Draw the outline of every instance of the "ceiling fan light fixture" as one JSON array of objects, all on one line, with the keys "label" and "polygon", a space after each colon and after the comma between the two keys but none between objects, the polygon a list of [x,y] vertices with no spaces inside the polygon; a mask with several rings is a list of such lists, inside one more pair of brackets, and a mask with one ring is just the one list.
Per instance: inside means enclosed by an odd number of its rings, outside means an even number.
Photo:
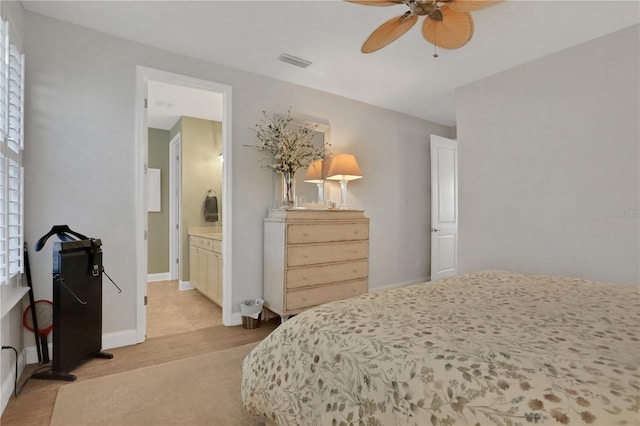
[{"label": "ceiling fan light fixture", "polygon": [[308,60],[286,53],[282,53],[278,58],[280,61],[296,66],[303,68],[306,68],[312,64],[312,62]]},{"label": "ceiling fan light fixture", "polygon": [[456,49],[462,47],[470,41],[473,35],[474,29],[473,20],[469,12],[458,12],[448,8],[442,8],[443,18],[441,21],[428,19],[423,22],[422,32],[425,39],[436,46],[446,49]]},{"label": "ceiling fan light fixture", "polygon": [[[469,12],[487,7],[503,0],[346,0],[353,3],[369,6],[391,6],[401,4],[409,7],[409,11],[399,17],[387,21],[374,30],[361,48],[361,53],[370,53],[385,47],[405,33],[415,24],[418,17],[424,17],[422,31],[423,37],[437,48],[452,49],[457,49],[468,43],[473,36],[474,30],[473,18]],[[437,49],[433,56],[438,58]]]},{"label": "ceiling fan light fixture", "polygon": [[440,8],[436,8],[428,15],[430,19],[437,21],[442,21],[443,19],[443,13],[441,9]]}]

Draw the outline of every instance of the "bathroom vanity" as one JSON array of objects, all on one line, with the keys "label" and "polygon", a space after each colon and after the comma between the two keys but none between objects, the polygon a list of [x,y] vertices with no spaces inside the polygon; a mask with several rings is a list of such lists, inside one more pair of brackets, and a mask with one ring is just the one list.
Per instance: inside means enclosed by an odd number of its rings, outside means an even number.
[{"label": "bathroom vanity", "polygon": [[193,229],[189,228],[189,272],[191,284],[202,294],[218,305],[222,307],[222,232],[212,232],[206,229]]}]

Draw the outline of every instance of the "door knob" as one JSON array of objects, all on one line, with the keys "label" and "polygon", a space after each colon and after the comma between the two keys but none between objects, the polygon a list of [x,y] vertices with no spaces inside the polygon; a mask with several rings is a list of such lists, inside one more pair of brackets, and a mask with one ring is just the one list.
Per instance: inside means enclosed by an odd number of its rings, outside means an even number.
[{"label": "door knob", "polygon": [[431,228],[432,232],[439,232],[440,230],[439,228],[433,227]]}]

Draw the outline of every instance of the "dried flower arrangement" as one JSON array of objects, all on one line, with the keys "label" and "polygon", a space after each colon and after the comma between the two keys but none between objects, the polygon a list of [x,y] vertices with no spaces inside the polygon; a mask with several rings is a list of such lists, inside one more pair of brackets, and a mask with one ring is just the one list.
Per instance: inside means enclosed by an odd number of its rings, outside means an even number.
[{"label": "dried flower arrangement", "polygon": [[285,208],[294,207],[296,201],[294,176],[297,170],[308,167],[313,161],[325,158],[325,150],[331,146],[327,143],[320,147],[314,146],[313,139],[317,126],[295,122],[291,115],[291,109],[289,109],[286,116],[282,115],[276,115],[271,119],[264,110],[263,117],[255,126],[256,135],[259,142],[257,145],[245,145],[260,151],[265,151],[271,153],[274,161],[264,166],[279,173],[282,183],[282,198],[277,202]]},{"label": "dried flower arrangement", "polygon": [[270,152],[273,156],[273,162],[265,166],[277,172],[294,174],[298,169],[308,167],[314,160],[325,159],[325,147],[315,147],[312,141],[317,126],[313,126],[305,124],[291,123],[295,120],[291,116],[291,108],[286,115],[276,115],[271,119],[264,110],[263,117],[255,126],[254,130],[259,141],[258,145],[246,145],[261,151]]}]

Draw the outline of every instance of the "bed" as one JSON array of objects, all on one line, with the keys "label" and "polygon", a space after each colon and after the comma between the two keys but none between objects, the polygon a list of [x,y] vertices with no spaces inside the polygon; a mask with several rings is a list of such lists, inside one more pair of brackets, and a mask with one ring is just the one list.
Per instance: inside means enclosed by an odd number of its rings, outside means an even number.
[{"label": "bed", "polygon": [[640,334],[640,295],[638,287],[597,283],[579,279],[524,275],[502,271],[485,271],[432,282],[367,294],[359,297],[331,303],[306,311],[284,323],[257,346],[243,361],[242,397],[245,410],[280,425],[459,425],[592,424],[600,425],[639,424],[640,382],[639,362]]}]

